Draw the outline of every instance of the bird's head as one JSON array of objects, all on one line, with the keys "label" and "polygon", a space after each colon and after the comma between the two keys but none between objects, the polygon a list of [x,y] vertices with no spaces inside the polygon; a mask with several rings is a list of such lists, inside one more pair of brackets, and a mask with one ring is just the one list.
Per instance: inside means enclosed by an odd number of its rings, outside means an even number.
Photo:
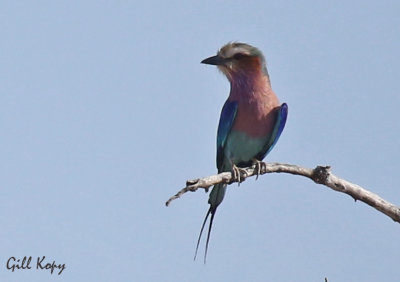
[{"label": "bird's head", "polygon": [[268,76],[265,59],[261,51],[254,47],[245,43],[234,42],[230,42],[222,47],[217,53],[217,55],[205,59],[200,63],[215,65],[224,73],[231,82],[237,77],[256,75],[263,75]]}]

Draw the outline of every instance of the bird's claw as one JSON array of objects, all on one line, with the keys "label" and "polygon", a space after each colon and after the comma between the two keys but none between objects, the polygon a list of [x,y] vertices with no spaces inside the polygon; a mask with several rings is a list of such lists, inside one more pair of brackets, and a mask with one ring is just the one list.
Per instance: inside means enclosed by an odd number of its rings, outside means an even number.
[{"label": "bird's claw", "polygon": [[264,166],[266,165],[262,162],[256,159],[253,159],[253,161],[255,166],[254,170],[255,168],[256,174],[256,181],[261,173],[263,166]]},{"label": "bird's claw", "polygon": [[[233,180],[237,182],[238,182],[238,186],[240,186],[240,183],[245,180],[246,176],[247,178],[247,173],[245,169],[237,167],[237,166],[233,164],[232,169]],[[244,176],[243,180],[242,178],[242,173]]]}]

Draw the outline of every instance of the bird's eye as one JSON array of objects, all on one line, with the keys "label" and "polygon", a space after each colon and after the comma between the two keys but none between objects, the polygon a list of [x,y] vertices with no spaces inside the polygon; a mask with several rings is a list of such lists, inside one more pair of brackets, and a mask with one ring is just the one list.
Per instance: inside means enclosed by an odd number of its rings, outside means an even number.
[{"label": "bird's eye", "polygon": [[238,60],[244,57],[245,55],[241,53],[238,53],[234,55],[233,58],[237,60]]}]

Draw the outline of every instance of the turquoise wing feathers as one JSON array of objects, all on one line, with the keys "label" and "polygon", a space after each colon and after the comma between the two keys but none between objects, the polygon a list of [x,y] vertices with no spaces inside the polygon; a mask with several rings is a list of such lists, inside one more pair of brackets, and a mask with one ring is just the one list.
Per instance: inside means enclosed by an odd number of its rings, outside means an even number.
[{"label": "turquoise wing feathers", "polygon": [[224,147],[228,136],[230,132],[235,119],[237,113],[238,103],[234,101],[227,100],[225,103],[221,112],[217,135],[217,166],[219,173],[222,168],[224,157]]}]

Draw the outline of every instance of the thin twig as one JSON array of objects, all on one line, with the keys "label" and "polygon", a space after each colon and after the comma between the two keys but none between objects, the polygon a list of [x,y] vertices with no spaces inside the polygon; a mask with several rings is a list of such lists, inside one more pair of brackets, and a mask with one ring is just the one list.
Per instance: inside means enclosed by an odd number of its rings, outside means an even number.
[{"label": "thin twig", "polygon": [[[336,191],[348,194],[356,201],[358,200],[367,204],[388,216],[395,221],[400,223],[400,208],[383,199],[379,196],[365,189],[358,185],[349,182],[334,175],[330,170],[330,166],[318,166],[313,169],[306,168],[290,164],[274,163],[263,163],[262,161],[260,175],[268,173],[286,173],[303,176],[311,179],[316,183],[324,185]],[[201,188],[207,191],[212,186],[219,183],[225,183],[230,184],[237,181],[233,178],[231,172],[225,172],[219,174],[192,180],[188,180],[185,187],[169,199],[166,203],[167,206],[174,200],[181,197],[185,193],[189,191],[194,192]],[[254,166],[240,170],[240,178],[241,182],[247,178],[258,174]]]}]

